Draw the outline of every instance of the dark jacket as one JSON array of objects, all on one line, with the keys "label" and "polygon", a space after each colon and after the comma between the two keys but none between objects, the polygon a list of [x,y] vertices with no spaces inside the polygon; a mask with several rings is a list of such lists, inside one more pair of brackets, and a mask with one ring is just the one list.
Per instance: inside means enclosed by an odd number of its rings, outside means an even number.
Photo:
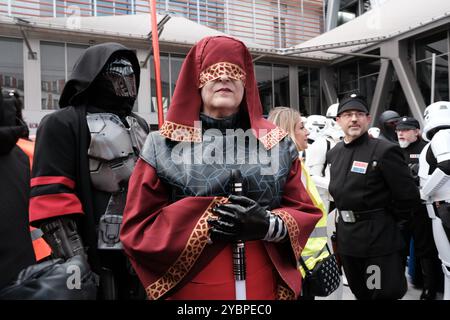
[{"label": "dark jacket", "polygon": [[427,144],[427,142],[426,142],[419,137],[416,141],[412,143],[407,147],[402,149],[406,162],[408,165],[410,169],[411,173],[415,180],[417,187],[418,185],[419,187],[420,183],[418,176],[419,162],[419,158],[420,154],[423,149]]},{"label": "dark jacket", "polygon": [[372,214],[372,218],[351,223],[344,222],[339,218],[337,229],[339,252],[346,255],[364,257],[385,255],[401,249],[404,245],[397,222],[410,215],[411,208],[420,201],[419,193],[407,166],[399,146],[383,140],[370,138],[367,133],[348,144],[340,141],[327,155],[327,161],[330,165],[330,181],[329,190],[334,199],[337,208],[341,210],[367,211],[377,209],[384,209],[384,213]]},{"label": "dark jacket", "polygon": [[0,289],[8,283],[16,278],[20,270],[36,262],[35,258],[30,235],[28,223],[28,203],[30,184],[30,168],[28,158],[22,150],[15,144],[25,128],[14,126],[9,126],[5,121],[3,114],[5,109],[0,98],[0,139],[0,254]]}]

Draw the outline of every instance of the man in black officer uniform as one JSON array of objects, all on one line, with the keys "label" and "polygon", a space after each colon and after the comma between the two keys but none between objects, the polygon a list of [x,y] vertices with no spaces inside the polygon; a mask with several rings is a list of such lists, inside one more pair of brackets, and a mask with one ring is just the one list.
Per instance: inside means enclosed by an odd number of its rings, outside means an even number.
[{"label": "man in black officer uniform", "polygon": [[[423,278],[423,290],[420,299],[425,300],[434,300],[438,289],[442,274],[438,253],[434,242],[431,222],[424,204],[419,204],[413,210],[411,225],[411,229],[414,241],[414,249],[416,258],[418,258]],[[396,125],[396,132],[398,137],[398,141],[417,186],[419,187],[420,181],[418,176],[419,166],[419,158],[420,154],[427,143],[421,137],[419,121],[412,117],[402,117]]]},{"label": "man in black officer uniform", "polygon": [[371,120],[366,102],[364,98],[353,95],[339,103],[337,121],[345,134],[344,140],[327,153],[327,161],[330,165],[330,181],[329,190],[334,199],[339,215],[337,226],[337,237],[338,249],[349,286],[357,299],[400,299],[405,293],[407,289],[402,251],[404,244],[399,226],[404,224],[413,208],[420,200],[419,193],[398,145],[379,139],[369,138],[367,131]]}]

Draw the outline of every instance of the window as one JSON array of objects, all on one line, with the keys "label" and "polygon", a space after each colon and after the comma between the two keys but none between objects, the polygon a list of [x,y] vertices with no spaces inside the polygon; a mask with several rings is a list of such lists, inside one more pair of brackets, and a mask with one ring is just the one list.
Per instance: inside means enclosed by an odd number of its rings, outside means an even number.
[{"label": "window", "polygon": [[[425,101],[427,105],[431,103],[432,95],[432,85],[434,85],[433,101],[445,100],[449,101],[449,65],[448,61],[449,57],[449,40],[447,31],[445,31],[428,37],[417,40],[415,44],[416,50],[416,74],[417,80]],[[435,54],[435,78],[433,84],[432,74],[433,64],[432,55]]]},{"label": "window", "polygon": [[54,105],[55,95],[59,96],[62,92],[57,90],[56,81],[66,79],[65,60],[65,44],[55,43],[41,42],[41,46],[40,50],[41,56],[41,88],[43,97],[47,97],[46,104],[42,106],[42,109],[58,109],[58,104]]},{"label": "window", "polygon": [[445,31],[426,38],[420,39],[416,41],[416,61],[419,61],[432,58],[433,53],[439,56],[448,53],[449,49],[448,50],[448,45],[447,32]]},{"label": "window", "polygon": [[42,101],[42,110],[52,110],[60,108],[58,102],[59,99],[65,84],[73,69],[75,63],[87,47],[88,46],[61,43],[45,42],[41,42],[40,52],[41,56],[41,79]]},{"label": "window", "polygon": [[22,40],[13,39],[0,37],[0,52],[6,52],[9,54],[0,54],[0,87],[6,90],[17,90],[20,95],[23,96],[24,83],[23,80],[23,45]]},{"label": "window", "polygon": [[[162,95],[163,111],[165,115],[167,111],[170,103],[171,98],[170,87],[171,85],[170,80],[171,76],[169,70],[169,54],[160,54],[160,68],[162,91]],[[150,58],[151,88],[151,112],[157,112],[158,109],[157,104],[157,96],[155,75],[154,68],[154,60],[152,55]]]},{"label": "window", "polygon": [[97,16],[113,15],[114,13],[114,2],[110,1],[97,1]]},{"label": "window", "polygon": [[381,106],[381,110],[393,110],[397,112],[401,115],[406,115],[410,114],[410,109],[402,88],[397,76],[395,72],[388,83],[388,91],[387,98],[385,104]]},{"label": "window", "polygon": [[339,67],[338,74],[338,95],[342,97],[349,93],[354,92],[358,90],[358,68],[357,63],[358,62],[354,61],[350,63]]},{"label": "window", "polygon": [[184,57],[171,54],[170,56],[171,76],[170,82],[171,84],[171,97],[173,94],[176,86],[176,82],[178,78],[184,58]]},{"label": "window", "polygon": [[93,15],[93,5],[92,0],[87,0],[81,1],[77,0],[79,1],[60,1],[64,3],[64,16],[77,15],[85,16],[88,15]]},{"label": "window", "polygon": [[279,106],[289,106],[289,68],[286,66],[273,65],[273,74],[274,96],[275,100],[274,103],[274,107]]},{"label": "window", "polygon": [[69,77],[73,70],[73,68],[79,57],[80,57],[87,47],[88,46],[80,45],[69,44],[68,46],[67,44],[67,77],[68,75]]},{"label": "window", "polygon": [[[376,58],[364,58],[355,60],[338,68],[338,96],[340,100],[352,93],[357,93],[365,97],[369,107],[373,98],[380,67],[380,59]],[[369,52],[369,54],[378,55],[380,54],[379,50]]]},{"label": "window", "polygon": [[289,106],[289,69],[287,66],[258,63],[255,66],[255,73],[261,102],[263,109],[263,114],[267,116],[271,109],[277,106]]},{"label": "window", "polygon": [[298,70],[299,98],[299,108],[302,115],[306,116],[314,114],[321,114],[320,82],[319,79],[319,70],[317,69],[306,67],[299,67]]},{"label": "window", "polygon": [[259,63],[255,65],[255,74],[259,92],[260,98],[262,104],[263,110],[263,114],[267,115],[274,106],[273,103],[272,77],[272,66],[269,64],[259,64]]}]

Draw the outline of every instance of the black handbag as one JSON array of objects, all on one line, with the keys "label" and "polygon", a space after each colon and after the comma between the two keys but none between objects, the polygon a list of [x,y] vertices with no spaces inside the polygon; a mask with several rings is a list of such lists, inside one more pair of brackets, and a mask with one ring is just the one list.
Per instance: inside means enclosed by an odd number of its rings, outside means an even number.
[{"label": "black handbag", "polygon": [[331,253],[327,245],[325,245],[330,255],[321,260],[316,263],[313,269],[308,269],[302,258],[300,256],[300,263],[306,273],[302,285],[303,295],[308,296],[319,296],[324,297],[328,296],[339,287],[341,272],[335,255]]},{"label": "black handbag", "polygon": [[[97,291],[97,275],[92,272],[88,265],[80,255],[70,258],[66,261],[59,259],[48,260],[28,267],[22,270],[15,281],[8,286],[0,290],[0,300],[91,300],[96,299]],[[68,280],[74,269],[80,270],[80,284],[79,288],[68,285]]]}]

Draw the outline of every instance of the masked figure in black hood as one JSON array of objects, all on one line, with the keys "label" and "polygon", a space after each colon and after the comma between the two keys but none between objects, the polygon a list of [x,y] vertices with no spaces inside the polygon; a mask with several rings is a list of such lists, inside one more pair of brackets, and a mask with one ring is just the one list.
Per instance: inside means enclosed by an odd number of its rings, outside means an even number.
[{"label": "masked figure in black hood", "polygon": [[35,262],[35,258],[28,226],[28,205],[30,174],[29,161],[25,153],[15,144],[22,135],[23,137],[27,130],[26,126],[21,125],[17,125],[15,117],[16,110],[13,99],[8,96],[3,97],[0,87],[0,207],[0,254],[1,258],[0,267],[0,290],[16,277],[21,269],[27,267]]},{"label": "masked figure in black hood", "polygon": [[395,131],[396,126],[400,119],[400,115],[395,111],[391,110],[385,110],[380,116],[378,120],[380,129],[380,134],[378,138],[381,139],[396,143],[398,143],[398,140],[397,135]]},{"label": "masked figure in black hood", "polygon": [[128,180],[149,130],[147,123],[132,111],[139,87],[140,68],[136,56],[132,51],[117,43],[105,43],[88,48],[75,64],[73,72],[63,91],[59,102],[61,109],[45,117],[38,128],[31,184],[30,221],[44,231],[44,237],[52,248],[53,255],[66,259],[76,255],[85,256],[90,266],[100,277],[100,285],[98,297],[102,299],[132,299],[140,297],[141,289],[139,282],[123,253],[119,237],[119,232],[127,191]]}]

